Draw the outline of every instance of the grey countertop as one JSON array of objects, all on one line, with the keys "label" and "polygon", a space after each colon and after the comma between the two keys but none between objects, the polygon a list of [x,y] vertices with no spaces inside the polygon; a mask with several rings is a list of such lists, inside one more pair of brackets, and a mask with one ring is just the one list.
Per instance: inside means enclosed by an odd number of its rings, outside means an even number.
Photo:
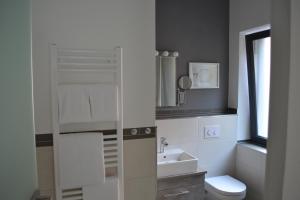
[{"label": "grey countertop", "polygon": [[199,168],[196,172],[184,174],[180,174],[169,176],[162,177],[158,177],[157,180],[161,180],[170,178],[183,177],[188,177],[198,175],[204,175],[208,172],[207,171],[200,169]]}]

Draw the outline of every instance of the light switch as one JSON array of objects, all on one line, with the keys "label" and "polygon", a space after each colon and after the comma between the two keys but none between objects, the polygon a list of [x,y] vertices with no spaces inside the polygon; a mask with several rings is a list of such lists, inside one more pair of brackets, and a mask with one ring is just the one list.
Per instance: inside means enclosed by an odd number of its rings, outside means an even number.
[{"label": "light switch", "polygon": [[220,136],[220,126],[218,125],[208,125],[204,127],[204,137],[205,139],[214,138],[219,138]]}]

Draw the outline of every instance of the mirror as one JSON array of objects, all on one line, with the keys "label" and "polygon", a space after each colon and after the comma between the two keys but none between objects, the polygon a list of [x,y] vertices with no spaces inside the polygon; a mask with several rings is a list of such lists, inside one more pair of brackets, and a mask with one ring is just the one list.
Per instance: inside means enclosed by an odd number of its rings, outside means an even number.
[{"label": "mirror", "polygon": [[192,80],[187,76],[183,76],[179,78],[178,84],[180,89],[184,90],[191,89],[192,84]]},{"label": "mirror", "polygon": [[156,52],[156,96],[157,106],[160,107],[165,107],[176,106],[176,58],[179,54],[176,52],[172,52],[164,51],[160,53]]},{"label": "mirror", "polygon": [[178,83],[179,88],[178,91],[178,98],[177,103],[179,106],[184,104],[186,103],[185,99],[186,101],[185,95],[185,91],[191,89],[192,85],[192,81],[189,76],[183,76],[179,78]]}]

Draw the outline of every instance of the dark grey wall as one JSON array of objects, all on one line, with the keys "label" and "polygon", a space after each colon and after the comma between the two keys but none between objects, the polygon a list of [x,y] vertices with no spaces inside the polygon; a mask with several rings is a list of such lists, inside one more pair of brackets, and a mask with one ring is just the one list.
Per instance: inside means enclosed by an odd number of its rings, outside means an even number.
[{"label": "dark grey wall", "polygon": [[177,63],[177,78],[183,75],[188,75],[188,62],[216,62],[220,63],[220,89],[200,89],[187,91],[187,104],[178,108],[172,109],[189,109],[212,110],[222,110],[227,108],[228,86],[229,32],[229,0],[156,0],[156,50],[173,50],[179,52],[179,57]]}]

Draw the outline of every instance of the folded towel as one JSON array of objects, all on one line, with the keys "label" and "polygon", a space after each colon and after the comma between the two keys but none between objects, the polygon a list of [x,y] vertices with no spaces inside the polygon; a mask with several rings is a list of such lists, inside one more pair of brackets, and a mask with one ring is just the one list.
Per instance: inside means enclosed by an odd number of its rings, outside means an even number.
[{"label": "folded towel", "polygon": [[89,122],[114,121],[118,120],[117,119],[117,90],[116,86],[112,85],[97,84],[83,85],[77,85],[74,84],[70,85],[63,85],[59,86],[59,116],[60,124]]},{"label": "folded towel", "polygon": [[91,120],[94,121],[116,121],[117,119],[117,90],[116,86],[112,85],[97,84],[89,86],[89,94],[91,106]]},{"label": "folded towel", "polygon": [[91,116],[89,96],[88,88],[84,85],[79,85],[74,84],[70,85],[60,85],[59,88],[58,92],[59,104],[59,118],[60,124],[72,123],[81,122],[87,122],[91,121]]},{"label": "folded towel", "polygon": [[60,178],[61,188],[69,188],[80,187],[90,185],[101,184],[105,183],[104,153],[103,148],[103,137],[102,133],[85,133],[81,133],[60,135],[59,144],[59,160]]}]

